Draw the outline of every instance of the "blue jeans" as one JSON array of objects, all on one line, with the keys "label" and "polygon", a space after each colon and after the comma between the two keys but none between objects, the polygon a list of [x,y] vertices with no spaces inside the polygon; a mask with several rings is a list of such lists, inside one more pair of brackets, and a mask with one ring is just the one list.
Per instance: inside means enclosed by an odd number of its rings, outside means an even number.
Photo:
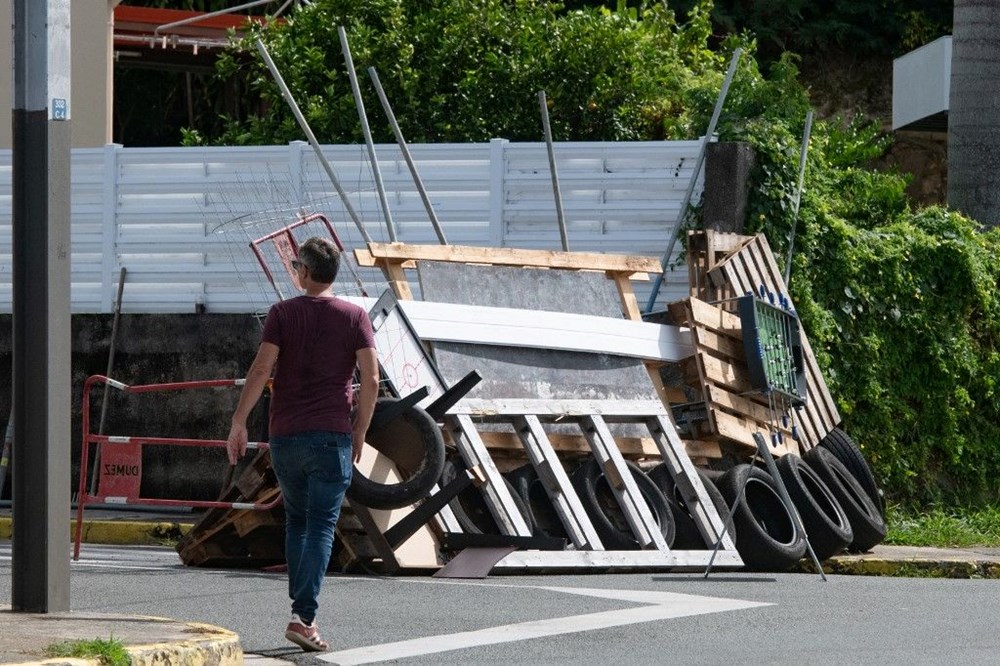
[{"label": "blue jeans", "polygon": [[286,516],[285,556],[288,566],[289,596],[292,601],[292,609],[304,622],[311,623],[315,617],[318,604],[317,600],[331,554],[335,527],[339,517],[341,505],[352,476],[352,439],[350,433],[315,431],[270,438],[272,465],[282,493]]}]

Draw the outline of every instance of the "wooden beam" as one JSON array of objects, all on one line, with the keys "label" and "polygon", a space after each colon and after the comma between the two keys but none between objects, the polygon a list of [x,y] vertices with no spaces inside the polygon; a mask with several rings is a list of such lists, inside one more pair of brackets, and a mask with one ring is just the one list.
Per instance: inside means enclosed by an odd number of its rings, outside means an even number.
[{"label": "wooden beam", "polygon": [[378,260],[400,261],[405,260],[422,260],[499,265],[527,266],[581,270],[609,271],[633,273],[660,273],[659,260],[654,257],[592,253],[481,247],[446,245],[420,245],[400,243],[369,243],[367,251],[355,250],[355,256],[360,266],[375,266]]}]

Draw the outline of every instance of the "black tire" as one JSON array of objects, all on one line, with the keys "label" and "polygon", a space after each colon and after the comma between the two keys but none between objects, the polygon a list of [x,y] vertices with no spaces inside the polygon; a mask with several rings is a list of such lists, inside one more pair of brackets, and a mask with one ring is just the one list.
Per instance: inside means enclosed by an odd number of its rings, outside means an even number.
[{"label": "black tire", "polygon": [[[375,509],[392,509],[407,506],[427,497],[432,487],[438,482],[444,466],[445,449],[441,431],[431,416],[421,408],[415,406],[403,412],[396,418],[376,430],[369,430],[366,436],[366,443],[387,456],[394,462],[402,478],[398,483],[380,483],[364,476],[354,467],[352,481],[347,491],[347,496],[351,501]],[[397,398],[379,398],[376,404],[375,413],[388,407]]]},{"label": "black tire", "polygon": [[[449,505],[463,531],[470,534],[502,534],[480,488],[469,486],[451,501]],[[515,505],[527,524],[530,533],[534,533],[534,520],[529,508],[515,488],[507,479],[502,478],[512,496]],[[440,485],[444,486],[454,479],[459,472],[464,472],[467,468],[461,459],[450,459],[445,462]]]},{"label": "black tire", "polygon": [[530,463],[504,474],[504,476],[524,503],[532,516],[535,536],[544,536],[569,540],[569,535],[533,465]]},{"label": "black tire", "polygon": [[819,475],[804,461],[798,455],[786,454],[776,461],[776,466],[788,493],[800,516],[813,551],[819,560],[824,560],[844,550],[853,540],[853,532],[848,518],[833,493]]},{"label": "black tire", "polygon": [[[692,516],[685,500],[664,462],[647,471],[647,475],[664,494],[667,499],[675,520],[675,536],[672,548],[676,550],[701,550],[713,548],[715,544],[706,542]],[[714,482],[700,469],[696,469],[698,475],[719,515],[724,525],[729,519],[729,508]],[[735,527],[731,525],[728,532],[735,542],[737,537]]]},{"label": "black tire", "polygon": [[860,449],[850,436],[840,428],[834,428],[819,444],[830,451],[848,470],[854,477],[872,500],[883,519],[885,518],[883,497],[872,471]]},{"label": "black tire", "polygon": [[[798,562],[806,553],[806,542],[794,527],[792,517],[781,500],[774,481],[766,471],[747,464],[740,464],[733,467],[721,477],[718,483],[719,490],[730,506],[734,506],[733,520],[738,532],[737,549],[747,568],[760,571],[784,571]],[[745,484],[744,493],[740,493]]]},{"label": "black tire", "polygon": [[[574,472],[571,478],[580,500],[605,548],[609,550],[635,550],[641,547],[625,517],[599,463],[596,458],[591,458]],[[639,467],[630,461],[625,461],[641,493],[645,500],[667,545],[671,546],[674,542],[675,530],[673,515],[663,494],[659,489]]]},{"label": "black tire", "polygon": [[852,474],[826,447],[817,446],[803,454],[803,458],[826,483],[842,507],[850,523],[854,537],[847,549],[852,552],[866,552],[883,540],[886,533],[886,525],[876,505]]}]

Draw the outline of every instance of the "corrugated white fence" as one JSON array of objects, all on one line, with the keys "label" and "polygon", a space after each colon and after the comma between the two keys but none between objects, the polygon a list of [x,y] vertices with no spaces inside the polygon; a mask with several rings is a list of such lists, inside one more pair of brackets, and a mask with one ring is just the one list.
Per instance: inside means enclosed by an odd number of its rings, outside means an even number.
[{"label": "corrugated white fence", "polygon": [[[338,234],[349,250],[364,243],[308,143],[294,142],[286,146],[223,148],[126,148],[116,145],[72,152],[72,310],[78,313],[112,313],[121,266],[127,268],[122,310],[129,313],[260,312],[276,299],[247,245],[249,241],[294,221],[297,210],[325,213],[334,223]],[[554,145],[571,250],[662,256],[691,176],[701,142],[569,142]],[[481,144],[420,144],[409,147],[449,244],[544,249],[561,249],[545,143],[512,143],[501,139]],[[380,144],[376,149],[398,242],[434,244],[438,241],[398,146]],[[336,146],[323,149],[373,241],[389,242],[364,146]],[[0,311],[11,312],[11,152],[0,150]],[[661,292],[660,303],[686,295],[686,271],[671,273]],[[369,270],[356,273],[370,295],[385,287],[381,275]],[[636,290],[643,305],[651,285],[638,282]]]}]

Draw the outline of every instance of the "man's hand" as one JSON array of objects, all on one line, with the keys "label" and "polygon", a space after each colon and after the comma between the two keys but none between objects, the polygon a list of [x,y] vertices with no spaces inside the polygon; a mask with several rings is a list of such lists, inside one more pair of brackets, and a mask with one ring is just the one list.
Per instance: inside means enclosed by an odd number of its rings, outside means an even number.
[{"label": "man's hand", "polygon": [[233,423],[231,427],[226,446],[228,458],[230,465],[236,465],[238,460],[245,455],[248,439],[247,427],[244,424]]},{"label": "man's hand", "polygon": [[364,431],[360,431],[356,426],[352,432],[352,446],[353,462],[357,463],[360,462],[364,442],[367,429]]}]

